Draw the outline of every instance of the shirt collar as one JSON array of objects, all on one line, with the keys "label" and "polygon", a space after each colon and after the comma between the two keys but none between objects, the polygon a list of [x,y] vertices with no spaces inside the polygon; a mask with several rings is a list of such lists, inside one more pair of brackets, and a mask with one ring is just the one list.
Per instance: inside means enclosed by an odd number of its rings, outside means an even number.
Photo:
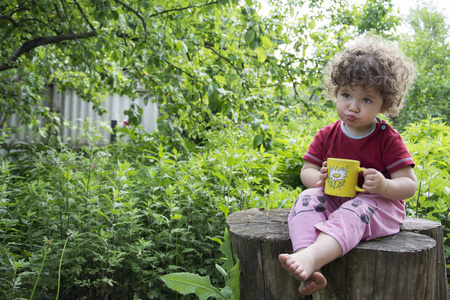
[{"label": "shirt collar", "polygon": [[361,139],[365,138],[370,135],[374,132],[376,127],[376,123],[374,123],[371,130],[367,135],[361,136],[357,136],[352,134],[345,128],[344,124],[345,123],[341,121],[341,128],[344,134],[350,138],[355,139]]}]

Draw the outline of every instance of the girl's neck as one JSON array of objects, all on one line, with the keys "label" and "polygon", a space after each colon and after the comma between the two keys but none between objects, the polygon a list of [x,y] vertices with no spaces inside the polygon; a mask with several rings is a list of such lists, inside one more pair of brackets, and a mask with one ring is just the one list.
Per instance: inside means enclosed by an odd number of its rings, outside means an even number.
[{"label": "girl's neck", "polygon": [[360,139],[365,137],[369,135],[375,130],[376,124],[379,121],[377,117],[372,123],[368,125],[363,128],[351,128],[346,126],[344,122],[341,122],[341,127],[344,133],[348,136],[355,139]]}]

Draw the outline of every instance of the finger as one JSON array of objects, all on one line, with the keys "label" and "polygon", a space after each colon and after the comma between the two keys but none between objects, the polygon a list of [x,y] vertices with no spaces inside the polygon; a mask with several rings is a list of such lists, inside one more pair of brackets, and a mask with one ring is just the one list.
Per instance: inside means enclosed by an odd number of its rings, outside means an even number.
[{"label": "finger", "polygon": [[370,174],[366,176],[364,176],[364,182],[367,182],[374,181],[376,178],[374,175]]}]

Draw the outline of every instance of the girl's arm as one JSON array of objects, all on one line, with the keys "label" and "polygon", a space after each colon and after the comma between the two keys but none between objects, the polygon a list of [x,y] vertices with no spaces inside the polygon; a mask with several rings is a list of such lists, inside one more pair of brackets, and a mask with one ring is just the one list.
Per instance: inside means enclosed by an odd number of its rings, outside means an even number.
[{"label": "girl's arm", "polygon": [[307,161],[305,161],[301,171],[301,178],[302,182],[307,188],[311,188],[323,186],[327,176],[327,166],[326,168],[327,163],[326,161],[322,164],[322,168],[314,164]]},{"label": "girl's arm", "polygon": [[363,189],[368,192],[382,196],[382,197],[394,200],[404,200],[412,197],[415,193],[417,186],[417,179],[412,167],[413,166],[408,165],[392,173],[391,174],[391,179],[387,179],[378,171],[374,169],[368,169],[364,171],[364,182]]}]

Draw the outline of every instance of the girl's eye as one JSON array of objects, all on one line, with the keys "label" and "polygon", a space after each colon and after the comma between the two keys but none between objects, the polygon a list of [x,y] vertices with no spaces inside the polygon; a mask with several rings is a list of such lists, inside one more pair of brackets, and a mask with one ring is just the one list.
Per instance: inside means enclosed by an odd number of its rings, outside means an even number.
[{"label": "girl's eye", "polygon": [[371,100],[367,98],[363,98],[362,101],[364,103],[371,103],[372,101]]},{"label": "girl's eye", "polygon": [[351,96],[347,93],[343,93],[342,95],[344,98],[348,98]]}]

